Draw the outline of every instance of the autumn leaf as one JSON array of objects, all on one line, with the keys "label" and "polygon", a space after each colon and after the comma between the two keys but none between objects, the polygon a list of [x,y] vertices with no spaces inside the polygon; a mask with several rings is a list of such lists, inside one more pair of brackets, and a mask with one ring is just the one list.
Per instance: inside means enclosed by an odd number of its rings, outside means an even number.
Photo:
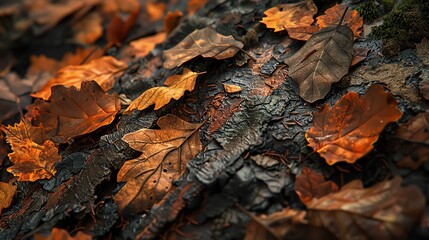
[{"label": "autumn leaf", "polygon": [[[317,25],[321,28],[341,24],[340,21],[345,10],[348,7],[347,4],[336,4],[335,6],[325,11],[323,15],[317,17]],[[359,13],[355,10],[351,10],[349,9],[346,14],[344,18],[344,23],[353,31],[354,37],[358,38],[362,31],[361,29],[363,25],[363,19],[359,15]]]},{"label": "autumn leaf", "polygon": [[79,89],[83,81],[90,80],[94,80],[101,86],[104,91],[108,91],[114,84],[115,78],[120,76],[127,67],[126,63],[109,56],[105,56],[98,59],[94,59],[87,64],[81,65],[72,65],[61,68],[58,72],[58,76],[48,81],[48,83],[38,92],[31,95],[36,98],[41,98],[45,100],[49,99],[51,95],[51,87],[57,85],[61,85],[69,87],[73,86]]},{"label": "autumn leaf", "polygon": [[140,3],[136,0],[104,0],[102,1],[102,5],[101,7],[103,12],[111,16],[116,14],[119,12],[126,13],[130,13],[140,6]]},{"label": "autumn leaf", "polygon": [[385,181],[365,189],[362,184],[361,180],[355,180],[342,187],[342,189],[338,192],[327,195],[321,198],[315,198],[307,205],[308,213],[308,217],[310,224],[317,226],[322,226],[326,228],[339,239],[407,239],[409,231],[418,223],[425,208],[425,198],[419,189],[413,186],[405,187],[401,187],[401,179],[397,177],[389,181]]},{"label": "autumn leaf", "polygon": [[96,12],[92,12],[86,16],[73,26],[72,29],[74,33],[74,40],[75,40],[80,43],[87,44],[91,44],[93,43],[100,38],[103,32],[102,21],[102,19],[100,15]]},{"label": "autumn leaf", "polygon": [[366,59],[367,55],[370,50],[369,48],[354,48],[354,55],[351,64],[351,66],[353,66]]},{"label": "autumn leaf", "polygon": [[9,183],[0,182],[0,212],[1,214],[2,210],[9,207],[12,201],[17,188],[18,187],[11,182]]},{"label": "autumn leaf", "polygon": [[290,38],[303,41],[306,41],[316,32],[321,28],[318,26],[304,26],[302,27],[288,29],[288,34]]},{"label": "autumn leaf", "polygon": [[119,46],[122,44],[122,43],[126,38],[129,32],[133,26],[140,12],[140,5],[138,5],[138,7],[131,12],[125,21],[118,15],[115,15],[115,16],[112,20],[107,28],[106,33],[108,42],[105,48],[106,49],[107,49],[114,45]]},{"label": "autumn leaf", "polygon": [[331,193],[338,191],[338,186],[334,182],[330,181],[326,181],[323,176],[315,171],[311,170],[310,168],[304,167],[300,175],[296,177],[295,187],[295,191],[299,197],[302,202],[307,206],[313,198],[319,198]]},{"label": "autumn leaf", "polygon": [[14,73],[9,73],[5,76],[0,78],[0,121],[5,120],[13,116],[18,113],[29,104],[31,103],[31,98],[29,95],[33,86],[35,78],[27,79],[20,79],[18,75]]},{"label": "autumn leaf", "polygon": [[40,127],[33,126],[25,120],[21,120],[19,123],[15,123],[13,126],[1,127],[4,131],[6,133],[7,141],[12,144],[14,144],[18,146],[21,145],[25,145],[28,139],[29,140],[38,144],[41,145],[46,141],[50,139],[49,138],[46,133],[44,129]]},{"label": "autumn leaf", "polygon": [[161,32],[152,36],[141,38],[130,42],[131,51],[134,56],[139,58],[144,57],[148,54],[154,49],[157,44],[164,42],[167,36],[165,32]]},{"label": "autumn leaf", "polygon": [[168,35],[170,33],[178,26],[180,20],[183,15],[181,11],[177,10],[176,10],[173,12],[169,11],[166,16],[164,20],[164,29]]},{"label": "autumn leaf", "polygon": [[240,92],[242,90],[240,86],[229,84],[227,84],[223,83],[224,88],[227,93],[233,93]]},{"label": "autumn leaf", "polygon": [[344,96],[331,108],[325,104],[320,112],[314,114],[313,121],[313,126],[306,132],[305,136],[310,146],[324,158],[329,165],[341,162],[353,163],[358,159],[365,155],[373,149],[373,145],[377,140],[380,133],[388,123],[397,121],[401,117],[402,113],[397,107],[396,101],[392,95],[384,91],[381,85],[373,84],[366,92],[363,96],[359,97],[357,93],[349,92]]},{"label": "autumn leaf", "polygon": [[131,148],[143,152],[141,156],[132,160],[126,161],[120,170],[117,177],[118,182],[127,182],[115,196],[114,199],[121,212],[126,208],[130,209],[134,212],[140,212],[144,210],[149,210],[156,202],[160,201],[171,187],[173,180],[177,180],[186,170],[186,163],[195,156],[201,149],[201,144],[198,131],[201,124],[197,124],[189,123],[173,115],[167,115],[162,117],[158,120],[157,124],[160,129],[141,129],[135,132],[127,134],[123,137],[123,141],[127,142]]},{"label": "autumn leaf", "polygon": [[305,45],[291,57],[285,60],[289,67],[289,75],[293,80],[299,84],[300,92],[300,96],[306,101],[311,103],[324,98],[331,88],[331,84],[339,81],[348,72],[353,56],[353,34],[349,27],[345,26],[330,26],[320,30],[312,35]]},{"label": "autumn leaf", "polygon": [[418,169],[422,164],[428,160],[429,152],[429,112],[424,112],[410,119],[407,123],[400,125],[396,132],[395,137],[404,141],[400,144],[399,149],[395,149],[395,154],[400,156],[404,153],[402,157],[397,164],[400,167],[407,167],[414,170]]},{"label": "autumn leaf", "polygon": [[317,12],[317,7],[312,0],[307,0],[300,2],[296,3],[282,4],[278,6],[271,8],[263,13],[267,16],[263,18],[261,22],[265,24],[269,28],[273,28],[275,32],[297,28],[306,27],[310,26],[314,21],[313,17]]},{"label": "autumn leaf", "polygon": [[206,27],[206,28],[193,31],[193,32],[172,48],[164,51],[164,59],[165,57],[164,67],[169,69],[177,67],[190,60],[200,55],[206,58],[212,57],[218,60],[229,58],[233,56],[243,47],[243,43],[234,39],[232,36],[223,36],[210,27]]},{"label": "autumn leaf", "polygon": [[166,7],[165,3],[161,2],[147,2],[145,5],[145,9],[151,21],[156,21],[161,19],[164,15],[164,14]]},{"label": "autumn leaf", "polygon": [[69,88],[60,85],[52,87],[52,94],[48,102],[36,100],[34,109],[35,121],[40,122],[50,139],[57,143],[64,143],[73,138],[79,136],[86,134],[111,123],[114,119],[116,114],[120,109],[120,100],[116,93],[110,94],[106,94],[94,80],[89,82],[83,82],[80,91],[74,87]]},{"label": "autumn leaf", "polygon": [[207,0],[189,0],[187,5],[187,9],[188,15],[192,16],[194,14],[203,6],[209,1]]},{"label": "autumn leaf", "polygon": [[35,240],[91,240],[92,238],[92,236],[84,233],[85,232],[79,231],[78,231],[74,237],[70,236],[70,234],[66,230],[58,228],[53,228],[49,236],[47,236],[40,234],[35,234],[34,237]]},{"label": "autumn leaf", "polygon": [[195,84],[197,78],[200,73],[196,73],[186,68],[185,68],[182,75],[175,75],[168,77],[164,84],[168,87],[155,87],[147,90],[131,103],[125,111],[125,112],[129,112],[135,109],[143,110],[154,104],[155,104],[154,110],[157,110],[166,105],[173,99],[177,100],[182,97],[185,91],[193,91]]}]

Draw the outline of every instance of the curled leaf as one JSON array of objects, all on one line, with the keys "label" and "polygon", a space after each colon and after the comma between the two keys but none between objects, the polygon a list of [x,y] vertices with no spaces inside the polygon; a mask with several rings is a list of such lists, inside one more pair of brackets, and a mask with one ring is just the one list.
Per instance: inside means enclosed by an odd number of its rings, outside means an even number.
[{"label": "curled leaf", "polygon": [[389,93],[385,92],[382,86],[376,84],[371,86],[363,96],[359,97],[357,93],[349,92],[344,96],[331,108],[326,104],[320,112],[314,114],[313,121],[313,126],[306,132],[305,136],[310,146],[324,158],[330,166],[338,162],[344,162],[353,163],[373,149],[373,145],[377,140],[380,133],[388,123],[397,121],[401,117],[402,113],[397,107],[396,99]]},{"label": "curled leaf", "polygon": [[141,129],[135,132],[127,134],[122,139],[129,144],[131,148],[142,152],[141,156],[132,160],[126,161],[120,170],[117,177],[118,181],[126,183],[119,192],[115,195],[114,199],[118,206],[121,212],[126,208],[134,211],[132,212],[139,212],[150,209],[152,205],[161,200],[162,198],[172,186],[172,181],[177,179],[183,174],[186,169],[186,163],[200,151],[201,145],[198,130],[201,124],[197,124],[189,123],[173,115],[166,115],[158,120],[157,124],[160,129]]},{"label": "curled leaf", "polygon": [[206,28],[193,31],[193,32],[172,48],[164,51],[164,59],[165,57],[164,67],[169,69],[177,67],[190,60],[200,55],[206,58],[212,57],[218,60],[224,59],[232,57],[243,47],[243,43],[234,39],[232,36],[223,36],[210,27],[206,27]]}]

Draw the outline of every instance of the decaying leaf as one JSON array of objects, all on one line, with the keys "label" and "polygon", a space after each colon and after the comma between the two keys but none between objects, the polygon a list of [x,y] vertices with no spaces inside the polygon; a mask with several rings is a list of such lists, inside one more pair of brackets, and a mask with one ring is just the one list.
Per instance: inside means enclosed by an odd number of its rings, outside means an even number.
[{"label": "decaying leaf", "polygon": [[157,110],[166,105],[173,99],[177,100],[182,97],[185,91],[192,91],[194,88],[196,80],[199,74],[185,68],[182,75],[175,75],[168,77],[164,84],[168,87],[155,87],[147,90],[131,103],[125,111],[125,112],[129,112],[135,109],[143,110],[152,105],[155,104],[154,110]]},{"label": "decaying leaf", "polygon": [[140,5],[138,5],[138,7],[133,10],[129,15],[125,21],[118,15],[115,15],[115,16],[112,20],[107,28],[106,32],[107,38],[108,44],[107,42],[106,48],[108,48],[113,45],[120,46],[124,40],[125,40],[129,32],[133,26],[140,12]]},{"label": "decaying leaf", "polygon": [[0,121],[7,119],[13,116],[18,113],[29,104],[31,103],[31,98],[29,95],[33,86],[35,79],[27,79],[21,80],[17,74],[13,73],[9,73],[5,76],[0,78]]},{"label": "decaying leaf", "polygon": [[17,188],[17,186],[12,183],[13,182],[9,183],[0,182],[0,212],[1,214],[2,210],[10,206]]},{"label": "decaying leaf", "polygon": [[368,89],[364,95],[360,97],[356,92],[349,92],[344,96],[331,108],[325,104],[320,112],[314,114],[313,121],[313,126],[306,132],[305,136],[310,146],[324,158],[330,166],[338,162],[344,162],[353,163],[358,159],[365,155],[373,149],[373,145],[377,140],[380,133],[388,123],[397,121],[401,117],[402,113],[397,107],[396,99],[389,93],[385,92],[381,85],[374,84]]},{"label": "decaying leaf", "polygon": [[243,47],[243,43],[234,39],[232,36],[223,36],[210,27],[206,27],[206,28],[193,31],[193,32],[172,48],[164,51],[164,59],[165,57],[164,67],[169,69],[177,67],[190,60],[200,55],[206,58],[212,57],[218,60],[229,58],[233,56]]},{"label": "decaying leaf", "polygon": [[288,29],[288,34],[290,38],[303,41],[307,41],[312,35],[320,29],[320,27],[318,26],[303,26],[305,27],[301,27]]},{"label": "decaying leaf", "polygon": [[186,163],[195,156],[201,150],[201,144],[198,131],[201,124],[188,123],[173,115],[167,115],[160,118],[157,123],[160,129],[142,129],[132,133],[127,134],[122,138],[126,142],[134,149],[142,152],[142,155],[136,159],[126,161],[118,173],[117,180],[126,183],[119,192],[115,195],[114,199],[121,212],[126,208],[132,209],[134,213],[149,209],[164,196],[171,187],[172,181],[177,179],[183,174],[186,169]]},{"label": "decaying leaf", "polygon": [[181,11],[177,10],[173,11],[175,12],[168,12],[164,20],[164,29],[168,35],[170,33],[178,26],[180,20],[183,15]]},{"label": "decaying leaf", "polygon": [[[341,17],[344,13],[345,9],[348,7],[347,4],[337,4],[333,7],[332,7],[325,11],[323,15],[317,17],[317,25],[322,28],[329,26],[334,26],[340,24]],[[348,26],[352,31],[355,37],[358,38],[362,31],[361,29],[363,25],[363,19],[359,15],[359,13],[355,10],[351,10],[349,9],[346,14],[344,18],[344,24]]]},{"label": "decaying leaf", "polygon": [[227,93],[233,93],[240,92],[242,90],[240,86],[229,84],[227,84],[223,83],[224,88]]},{"label": "decaying leaf", "polygon": [[83,82],[80,91],[74,87],[68,88],[60,85],[52,87],[52,94],[47,103],[38,99],[34,104],[35,106],[33,111],[37,122],[40,122],[50,139],[57,143],[64,143],[73,138],[93,131],[102,126],[110,124],[114,119],[116,114],[120,109],[120,101],[116,93],[110,94],[106,94],[94,80],[89,82]]},{"label": "decaying leaf", "polygon": [[351,66],[353,66],[364,60],[367,56],[367,55],[370,50],[369,48],[354,48],[354,53],[353,58],[351,64]]},{"label": "decaying leaf", "polygon": [[308,218],[311,225],[322,226],[326,228],[339,239],[407,239],[408,233],[419,221],[425,209],[425,198],[422,192],[415,186],[401,187],[401,178],[397,177],[389,181],[385,181],[365,189],[362,184],[361,180],[355,180],[342,187],[340,191],[323,197],[318,199],[313,199],[308,206]]},{"label": "decaying leaf", "polygon": [[429,112],[425,112],[419,114],[411,119],[406,123],[399,126],[396,133],[396,137],[400,139],[405,140],[399,147],[402,151],[397,150],[397,156],[403,152],[405,153],[403,157],[397,164],[400,167],[406,167],[415,170],[421,166],[425,162],[429,159]]},{"label": "decaying leaf", "polygon": [[311,168],[304,167],[300,175],[296,177],[295,187],[295,191],[299,197],[302,202],[307,206],[313,198],[319,198],[331,193],[338,191],[338,186],[334,182],[330,181],[326,181],[322,175],[310,169]]},{"label": "decaying leaf", "polygon": [[48,81],[48,82],[39,92],[32,94],[33,97],[40,98],[47,100],[51,95],[51,87],[56,85],[73,86],[80,90],[81,82],[88,80],[88,81],[93,80],[97,82],[101,86],[104,91],[108,91],[114,84],[115,78],[120,76],[127,67],[126,63],[109,56],[105,56],[91,61],[87,64],[81,65],[74,65],[66,66],[62,68],[58,71],[58,76]]},{"label": "decaying leaf", "polygon": [[166,37],[167,36],[165,32],[161,32],[152,36],[141,38],[130,42],[130,45],[132,49],[132,54],[136,57],[144,57],[148,54],[154,49],[156,45],[165,41]]},{"label": "decaying leaf", "polygon": [[35,240],[91,240],[92,238],[92,236],[84,233],[85,232],[79,231],[78,231],[74,237],[70,236],[70,234],[66,230],[58,228],[53,228],[49,236],[47,236],[40,234],[35,234],[34,237]]},{"label": "decaying leaf", "polygon": [[6,133],[7,140],[10,144],[14,144],[18,146],[20,145],[24,145],[27,141],[28,139],[40,145],[42,145],[45,141],[49,140],[49,138],[46,134],[43,128],[33,126],[26,121],[22,120],[18,123],[16,123],[12,126],[8,126],[4,128],[3,128],[5,133]]},{"label": "decaying leaf", "polygon": [[310,26],[314,21],[313,17],[317,12],[317,7],[312,0],[308,0],[296,3],[282,4],[278,6],[268,9],[263,13],[267,16],[263,18],[261,22],[265,24],[269,28],[273,28],[275,32],[297,28]]},{"label": "decaying leaf", "polygon": [[305,100],[312,103],[320,99],[324,98],[331,88],[331,84],[337,82],[348,72],[353,56],[353,34],[349,27],[343,26],[331,26],[324,28],[313,34],[304,46],[296,53],[285,61],[289,66],[289,75],[293,80],[299,84],[300,90],[300,96]]}]

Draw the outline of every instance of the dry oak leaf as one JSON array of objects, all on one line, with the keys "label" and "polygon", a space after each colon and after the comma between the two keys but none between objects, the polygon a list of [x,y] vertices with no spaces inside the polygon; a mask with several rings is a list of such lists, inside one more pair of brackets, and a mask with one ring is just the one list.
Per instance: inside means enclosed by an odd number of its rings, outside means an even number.
[{"label": "dry oak leaf", "polygon": [[353,34],[349,27],[345,26],[330,26],[315,32],[303,47],[291,57],[284,61],[289,67],[289,75],[293,80],[299,84],[300,91],[299,95],[306,101],[311,103],[324,98],[331,88],[331,84],[339,81],[348,72],[353,56]]},{"label": "dry oak leaf", "polygon": [[322,174],[318,173],[307,167],[304,167],[300,175],[296,177],[295,187],[295,191],[299,197],[302,202],[307,206],[313,198],[319,198],[331,193],[338,191],[338,186],[334,182],[325,180]]},{"label": "dry oak leaf", "polygon": [[165,57],[164,67],[170,69],[177,67],[190,60],[200,55],[206,58],[212,57],[218,60],[220,60],[232,57],[243,47],[243,43],[234,39],[232,36],[225,36],[218,33],[211,27],[205,27],[207,28],[195,30],[174,47],[164,51],[164,59]]},{"label": "dry oak leaf", "polygon": [[82,65],[72,65],[61,68],[58,72],[58,76],[48,81],[48,83],[38,92],[31,95],[36,98],[41,98],[45,100],[49,99],[51,95],[51,87],[57,85],[61,85],[69,87],[73,86],[79,89],[83,81],[90,80],[94,80],[101,86],[104,91],[107,91],[114,86],[115,78],[121,76],[123,72],[127,67],[126,63],[118,60],[110,56],[106,56],[96,59],[95,59],[86,64]]},{"label": "dry oak leaf", "polygon": [[241,91],[242,90],[240,86],[229,84],[222,83],[226,92],[229,93],[236,93]]},{"label": "dry oak leaf", "polygon": [[0,182],[0,212],[1,214],[2,210],[10,206],[17,188],[18,187],[11,182],[9,183]]},{"label": "dry oak leaf", "polygon": [[305,137],[309,143],[308,145],[321,155],[326,161],[330,165],[341,162],[353,163],[373,149],[373,145],[377,140],[380,133],[388,123],[397,121],[401,117],[402,113],[397,107],[396,99],[389,93],[385,92],[381,85],[374,84],[368,89],[364,95],[360,97],[356,92],[349,92],[344,96],[331,108],[325,104],[320,112],[314,114],[313,119],[313,126],[306,132]]},{"label": "dry oak leaf", "polygon": [[130,42],[131,50],[133,55],[138,58],[144,57],[148,54],[154,49],[157,44],[164,42],[167,36],[168,35],[164,32],[160,32],[152,36],[146,37],[141,38]]},{"label": "dry oak leaf", "polygon": [[168,77],[164,83],[168,87],[154,87],[147,90],[132,102],[124,112],[129,112],[135,109],[143,110],[154,104],[155,104],[154,110],[157,110],[166,105],[173,99],[177,100],[183,96],[186,91],[191,91],[194,89],[196,80],[200,73],[196,73],[186,68],[185,68],[182,75],[175,75]]},{"label": "dry oak leaf", "polygon": [[429,159],[429,112],[424,112],[410,119],[407,123],[400,125],[396,132],[395,136],[401,139],[406,141],[400,145],[400,149],[394,152],[398,154],[404,152],[405,156],[396,164],[400,167],[407,167],[411,169],[415,170],[421,166],[425,162]]},{"label": "dry oak leaf", "polygon": [[70,236],[70,234],[66,230],[58,228],[53,228],[50,234],[51,235],[46,236],[41,234],[35,234],[34,237],[35,240],[91,240],[92,238],[92,236],[84,233],[85,232],[79,231],[78,231],[74,237]]},{"label": "dry oak leaf", "polygon": [[[344,13],[345,9],[348,7],[347,4],[337,4],[333,7],[332,7],[325,11],[323,15],[317,17],[317,25],[321,28],[341,24],[340,22],[341,18]],[[354,37],[358,38],[362,32],[363,20],[359,15],[359,13],[355,10],[351,10],[349,9],[346,14],[343,21],[352,31],[354,35]]]},{"label": "dry oak leaf", "polygon": [[338,192],[330,194],[318,199],[314,199],[307,205],[309,222],[313,225],[325,227],[340,240],[344,239],[407,239],[408,233],[420,220],[425,208],[425,198],[422,192],[415,186],[402,187],[400,178],[396,177],[389,181],[385,181],[368,188],[363,188],[362,180],[356,180],[347,184]]},{"label": "dry oak leaf", "polygon": [[52,94],[47,103],[37,99],[33,110],[35,117],[35,121],[40,123],[43,127],[50,139],[57,143],[64,143],[73,138],[79,136],[86,134],[111,123],[114,119],[116,114],[120,109],[120,100],[116,93],[110,94],[106,94],[94,80],[89,82],[83,82],[80,91],[74,87],[68,88],[64,86],[54,86],[52,89]]},{"label": "dry oak leaf", "polygon": [[266,16],[260,21],[263,23],[269,28],[273,28],[275,32],[297,28],[310,26],[314,21],[313,17],[317,12],[317,7],[312,0],[306,0],[298,3],[282,4],[278,6],[269,9],[264,12]]},{"label": "dry oak leaf", "polygon": [[160,129],[141,129],[132,133],[127,134],[121,139],[129,144],[131,148],[142,152],[142,155],[136,159],[126,161],[120,170],[117,177],[118,182],[127,182],[115,196],[114,199],[122,213],[126,209],[131,210],[135,213],[150,209],[156,203],[162,199],[172,185],[172,181],[177,179],[185,172],[187,162],[194,157],[201,149],[201,144],[198,130],[203,123],[189,123],[171,114],[159,118],[157,124]]}]

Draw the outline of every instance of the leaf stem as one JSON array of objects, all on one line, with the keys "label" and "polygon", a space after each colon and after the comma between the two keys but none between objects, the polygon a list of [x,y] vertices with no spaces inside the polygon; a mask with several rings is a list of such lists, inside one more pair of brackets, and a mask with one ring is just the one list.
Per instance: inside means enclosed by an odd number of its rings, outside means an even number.
[{"label": "leaf stem", "polygon": [[338,27],[341,26],[344,19],[349,8],[350,7],[346,7],[342,16],[338,24]]}]

